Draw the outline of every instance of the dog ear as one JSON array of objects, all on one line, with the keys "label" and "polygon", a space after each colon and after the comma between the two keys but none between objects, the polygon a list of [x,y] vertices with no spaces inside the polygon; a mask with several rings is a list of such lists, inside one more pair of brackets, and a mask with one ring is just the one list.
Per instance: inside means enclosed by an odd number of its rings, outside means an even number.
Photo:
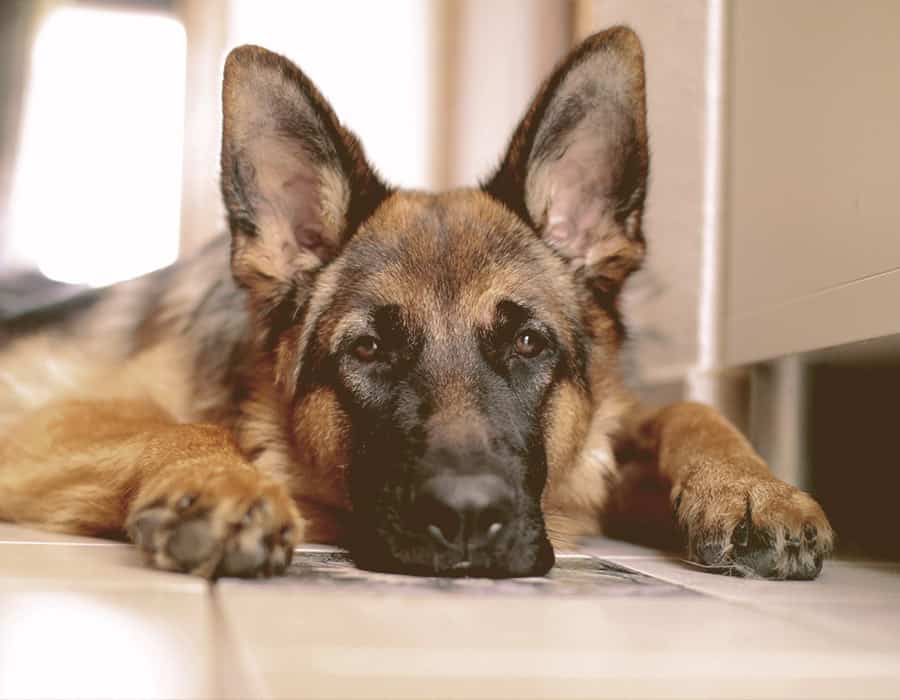
[{"label": "dog ear", "polygon": [[513,136],[500,168],[482,187],[528,222],[598,293],[615,295],[628,275],[640,266],[645,250],[641,224],[648,169],[648,157],[643,56],[639,39],[629,28],[616,27],[590,37],[577,47],[544,83]]},{"label": "dog ear", "polygon": [[274,305],[288,291],[302,285],[302,281],[335,256],[350,235],[389,193],[368,164],[357,138],[343,126],[310,80],[288,59],[256,46],[244,46],[233,49],[226,60],[223,89],[223,132],[221,154],[221,185],[232,235],[232,270],[237,281],[268,305]]}]

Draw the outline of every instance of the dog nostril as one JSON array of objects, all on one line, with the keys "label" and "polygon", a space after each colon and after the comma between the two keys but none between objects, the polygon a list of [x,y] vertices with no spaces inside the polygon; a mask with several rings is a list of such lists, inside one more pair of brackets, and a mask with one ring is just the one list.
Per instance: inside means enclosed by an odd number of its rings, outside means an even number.
[{"label": "dog nostril", "polygon": [[495,541],[511,519],[512,511],[512,491],[502,480],[492,475],[459,476],[450,474],[444,474],[427,480],[419,490],[416,500],[419,521],[431,540],[444,547],[469,549],[484,547]]},{"label": "dog nostril", "polygon": [[436,525],[431,524],[426,527],[426,531],[434,542],[442,546],[451,548],[455,545],[449,540],[445,536],[442,530]]},{"label": "dog nostril", "polygon": [[451,546],[459,535],[462,525],[459,514],[452,509],[430,498],[424,513],[427,533],[437,542],[446,546]]},{"label": "dog nostril", "polygon": [[503,529],[509,519],[509,513],[507,509],[499,506],[491,506],[476,514],[475,523],[472,535],[477,536],[483,533],[486,539],[489,541],[493,540]]}]

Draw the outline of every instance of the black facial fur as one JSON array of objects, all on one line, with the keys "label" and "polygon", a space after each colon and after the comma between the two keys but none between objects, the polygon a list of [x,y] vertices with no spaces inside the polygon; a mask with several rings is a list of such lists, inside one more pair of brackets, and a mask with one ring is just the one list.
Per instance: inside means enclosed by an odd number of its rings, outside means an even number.
[{"label": "black facial fur", "polygon": [[[422,329],[411,329],[399,319],[400,309],[383,306],[372,313],[374,333],[384,347],[382,357],[363,362],[347,351],[353,341],[341,342],[340,358],[335,358],[341,381],[341,399],[355,429],[348,484],[357,522],[353,552],[359,564],[370,568],[408,571],[414,573],[450,573],[463,559],[463,553],[434,546],[426,531],[427,523],[422,520],[417,492],[427,480],[441,474],[495,474],[513,489],[515,517],[510,527],[490,550],[470,553],[465,573],[497,576],[544,572],[552,563],[538,502],[546,476],[546,459],[540,431],[540,407],[554,370],[556,355],[552,348],[530,361],[516,356],[512,344],[515,334],[529,319],[498,312],[496,325],[489,329],[473,329],[470,337],[455,338],[456,348],[433,348]],[[458,375],[461,367],[467,375],[464,405],[449,403],[441,393],[441,381]]]}]

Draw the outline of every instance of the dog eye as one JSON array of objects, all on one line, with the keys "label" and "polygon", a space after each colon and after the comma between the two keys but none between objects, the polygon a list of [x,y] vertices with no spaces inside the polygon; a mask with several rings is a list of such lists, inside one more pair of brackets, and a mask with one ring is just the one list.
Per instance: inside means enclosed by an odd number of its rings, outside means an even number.
[{"label": "dog eye", "polygon": [[352,351],[356,358],[364,362],[371,362],[378,358],[380,347],[377,339],[371,336],[364,336],[356,341],[353,346]]},{"label": "dog eye", "polygon": [[546,341],[541,334],[533,330],[523,330],[518,333],[515,340],[515,352],[520,356],[524,358],[533,358],[540,354],[546,346]]}]

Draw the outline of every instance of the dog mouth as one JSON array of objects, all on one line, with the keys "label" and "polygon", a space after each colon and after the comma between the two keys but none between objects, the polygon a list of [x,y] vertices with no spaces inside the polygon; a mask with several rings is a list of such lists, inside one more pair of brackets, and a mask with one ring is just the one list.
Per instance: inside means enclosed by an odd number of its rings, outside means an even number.
[{"label": "dog mouth", "polygon": [[554,564],[553,551],[546,534],[539,506],[528,507],[518,499],[503,500],[496,497],[499,491],[490,479],[474,479],[471,484],[438,484],[436,489],[421,489],[417,497],[404,503],[394,500],[367,513],[356,510],[350,549],[351,556],[361,569],[420,576],[500,578],[543,576]]},{"label": "dog mouth", "polygon": [[362,569],[383,573],[428,577],[457,578],[479,578],[498,579],[543,576],[550,570],[555,562],[552,548],[548,542],[540,543],[530,552],[522,552],[513,557],[505,558],[474,556],[458,553],[450,556],[431,553],[416,553],[414,548],[407,550],[391,550],[385,547],[373,546],[370,541],[360,546],[352,546],[350,552],[355,564]]}]

